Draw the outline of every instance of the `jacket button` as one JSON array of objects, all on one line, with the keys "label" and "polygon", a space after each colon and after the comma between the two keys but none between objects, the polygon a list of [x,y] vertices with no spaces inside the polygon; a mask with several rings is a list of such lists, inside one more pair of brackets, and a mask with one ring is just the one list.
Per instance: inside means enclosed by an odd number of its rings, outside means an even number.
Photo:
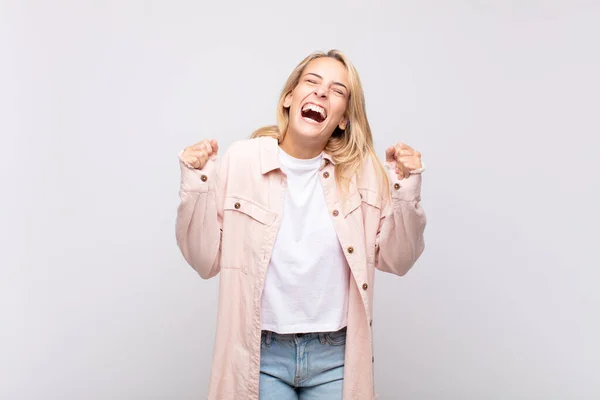
[{"label": "jacket button", "polygon": [[374,355],[372,358],[372,363],[374,363]]},{"label": "jacket button", "polygon": [[374,321],[370,320],[369,325],[372,326],[372,322]]},{"label": "jacket button", "polygon": [[237,201],[234,205],[235,209],[239,209],[241,206],[242,205],[238,202]]},{"label": "jacket button", "polygon": [[325,171],[323,174],[323,176],[324,178],[328,178],[329,176],[329,172]]},{"label": "jacket button", "polygon": [[365,282],[362,286],[363,290],[367,290],[368,288],[368,284],[366,283]]},{"label": "jacket button", "polygon": [[209,179],[208,178],[206,175],[201,175],[201,181],[205,182]]},{"label": "jacket button", "polygon": [[348,252],[348,253],[352,254],[354,251],[354,249],[351,245],[350,248],[349,246],[347,250]]},{"label": "jacket button", "polygon": [[329,165],[330,162],[329,159],[325,159],[325,161],[324,159],[325,165]]},{"label": "jacket button", "polygon": [[402,186],[398,183],[396,183],[395,182],[394,187],[395,190],[399,190],[401,187]]},{"label": "jacket button", "polygon": [[334,210],[332,214],[337,217],[339,215],[339,211],[337,210],[338,209]]}]

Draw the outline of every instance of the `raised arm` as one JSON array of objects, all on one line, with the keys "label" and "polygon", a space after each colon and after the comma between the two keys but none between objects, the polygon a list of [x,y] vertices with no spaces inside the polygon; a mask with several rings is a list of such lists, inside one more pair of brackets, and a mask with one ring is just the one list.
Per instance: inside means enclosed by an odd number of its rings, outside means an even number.
[{"label": "raised arm", "polygon": [[421,204],[421,187],[423,166],[420,159],[422,155],[406,145],[401,143],[389,148],[386,154],[386,161],[391,187],[391,198],[384,202],[377,239],[376,268],[382,271],[402,276],[413,266],[424,250],[424,232],[426,224],[426,216]]},{"label": "raised arm", "polygon": [[217,160],[218,145],[216,141],[205,140],[187,148],[178,156],[181,170],[180,204],[177,210],[176,227],[176,238],[178,246],[187,262],[197,271],[202,278],[208,279],[217,275],[220,269],[223,203],[227,177],[227,154],[222,159]]}]

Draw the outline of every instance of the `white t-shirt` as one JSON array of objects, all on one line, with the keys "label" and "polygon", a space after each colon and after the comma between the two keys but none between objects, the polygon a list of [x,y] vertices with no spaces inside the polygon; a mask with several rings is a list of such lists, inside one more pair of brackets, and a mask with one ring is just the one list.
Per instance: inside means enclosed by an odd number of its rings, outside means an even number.
[{"label": "white t-shirt", "polygon": [[287,190],[285,196],[282,220],[276,239],[270,262],[268,266],[262,300],[262,329],[282,333],[300,333],[334,331],[343,328],[347,323],[348,296],[350,280],[350,271],[342,249],[334,229],[332,218],[328,209],[320,180],[319,169],[322,163],[322,156],[307,160],[294,158],[279,149],[280,166],[287,177]]}]

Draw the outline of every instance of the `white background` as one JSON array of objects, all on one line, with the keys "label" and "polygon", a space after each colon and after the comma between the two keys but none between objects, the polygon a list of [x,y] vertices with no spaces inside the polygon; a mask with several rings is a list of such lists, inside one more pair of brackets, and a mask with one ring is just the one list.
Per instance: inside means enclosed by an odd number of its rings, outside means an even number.
[{"label": "white background", "polygon": [[217,138],[223,147],[274,121],[278,93],[293,67],[312,50],[342,49],[356,65],[364,82],[369,116],[379,153],[395,141],[404,141],[422,152],[428,169],[424,175],[423,202],[428,218],[425,253],[405,278],[378,273],[375,297],[375,361],[377,390],[382,399],[600,399],[600,295],[599,214],[600,4],[596,1],[338,1],[334,2],[76,1],[0,1],[1,258],[0,293],[0,398],[65,400],[198,399],[206,396],[215,327],[218,278],[205,282],[185,263],[175,244],[174,226],[179,178],[176,156],[181,148],[205,138]]}]

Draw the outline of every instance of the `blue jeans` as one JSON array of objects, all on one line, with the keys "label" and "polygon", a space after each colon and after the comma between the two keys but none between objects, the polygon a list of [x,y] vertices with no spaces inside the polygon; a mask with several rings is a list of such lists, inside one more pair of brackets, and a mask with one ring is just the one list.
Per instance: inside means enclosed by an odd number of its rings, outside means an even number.
[{"label": "blue jeans", "polygon": [[342,400],[346,334],[346,328],[334,332],[295,334],[280,334],[263,330],[261,338],[261,360],[260,365],[259,400]]}]

